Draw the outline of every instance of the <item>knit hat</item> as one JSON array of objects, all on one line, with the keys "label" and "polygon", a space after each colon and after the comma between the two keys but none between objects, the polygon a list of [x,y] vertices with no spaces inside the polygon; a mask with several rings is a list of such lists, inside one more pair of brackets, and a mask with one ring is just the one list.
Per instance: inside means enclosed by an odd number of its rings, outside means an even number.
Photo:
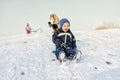
[{"label": "knit hat", "polygon": [[70,23],[68,19],[66,18],[62,18],[60,21],[60,28],[62,28],[63,24],[67,22],[69,23],[69,27],[70,25]]}]

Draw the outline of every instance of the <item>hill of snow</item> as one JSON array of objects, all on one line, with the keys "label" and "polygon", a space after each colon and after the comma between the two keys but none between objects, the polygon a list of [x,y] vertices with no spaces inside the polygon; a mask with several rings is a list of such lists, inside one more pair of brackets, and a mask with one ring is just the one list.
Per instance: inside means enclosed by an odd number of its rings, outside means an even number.
[{"label": "hill of snow", "polygon": [[76,32],[74,33],[76,37],[78,49],[80,49],[81,50],[83,54],[81,59],[79,63],[76,64],[72,63],[68,66],[62,67],[59,65],[58,61],[53,61],[54,58],[55,60],[55,56],[51,51],[55,49],[54,45],[51,40],[51,35],[53,34],[43,34],[45,33],[26,35],[19,35],[8,37],[0,38],[0,80],[120,80],[120,30],[118,29],[111,29],[107,30],[96,31],[82,32]]}]

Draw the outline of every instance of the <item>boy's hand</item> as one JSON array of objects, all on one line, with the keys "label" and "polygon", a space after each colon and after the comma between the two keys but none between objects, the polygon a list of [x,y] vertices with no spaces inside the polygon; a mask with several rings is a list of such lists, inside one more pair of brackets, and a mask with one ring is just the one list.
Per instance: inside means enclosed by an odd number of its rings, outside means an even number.
[{"label": "boy's hand", "polygon": [[64,42],[63,44],[62,42],[61,47],[66,48],[66,46]]}]

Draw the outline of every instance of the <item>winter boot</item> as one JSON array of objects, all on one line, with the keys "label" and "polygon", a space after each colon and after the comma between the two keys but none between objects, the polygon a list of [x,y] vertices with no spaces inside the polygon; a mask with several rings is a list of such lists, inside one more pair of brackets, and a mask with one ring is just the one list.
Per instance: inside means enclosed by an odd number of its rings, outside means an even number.
[{"label": "winter boot", "polygon": [[61,63],[62,63],[65,57],[65,53],[63,52],[62,51],[59,55],[60,64]]},{"label": "winter boot", "polygon": [[80,60],[82,53],[79,49],[76,53],[76,54],[73,59],[73,62],[78,62]]},{"label": "winter boot", "polygon": [[76,59],[79,60],[81,57],[82,53],[79,49],[79,51],[77,51]]}]

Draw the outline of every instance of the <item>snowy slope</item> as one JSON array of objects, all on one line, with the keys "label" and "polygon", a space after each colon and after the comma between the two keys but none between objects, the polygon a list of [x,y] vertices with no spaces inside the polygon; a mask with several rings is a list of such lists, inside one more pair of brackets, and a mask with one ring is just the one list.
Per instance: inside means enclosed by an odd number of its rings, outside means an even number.
[{"label": "snowy slope", "polygon": [[53,53],[50,52],[55,49],[54,45],[51,40],[51,35],[53,34],[45,34],[41,33],[41,34],[21,35],[12,36],[10,37],[0,38],[0,80],[120,80],[120,30],[114,29],[110,29],[112,30],[93,31],[87,32],[76,32],[75,35],[76,36],[78,49],[80,49],[83,53],[81,60],[78,64],[73,64],[72,62],[69,66],[61,67],[57,61],[53,61],[51,60],[56,58],[55,57]]}]

